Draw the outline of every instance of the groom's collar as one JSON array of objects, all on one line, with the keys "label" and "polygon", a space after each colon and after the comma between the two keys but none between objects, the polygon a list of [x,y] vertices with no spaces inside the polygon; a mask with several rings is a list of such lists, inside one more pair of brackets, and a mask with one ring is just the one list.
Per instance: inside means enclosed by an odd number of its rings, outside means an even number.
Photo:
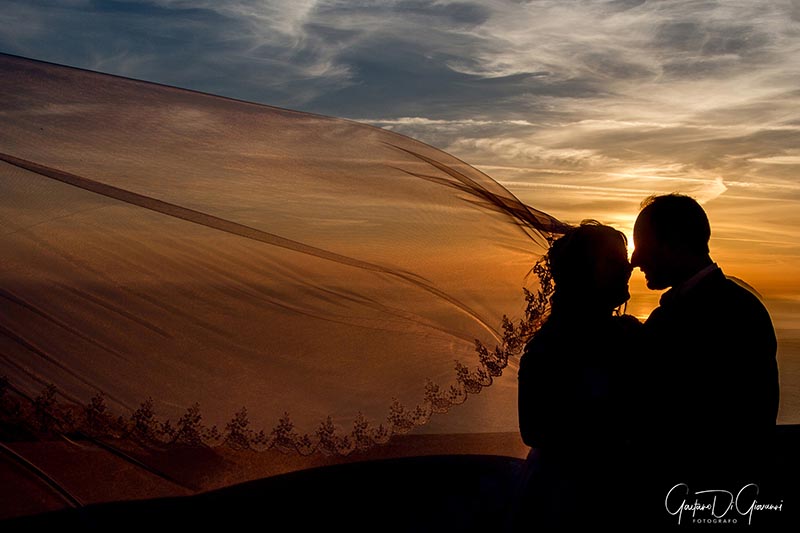
[{"label": "groom's collar", "polygon": [[713,273],[721,270],[719,266],[715,263],[711,263],[711,264],[703,268],[687,280],[680,284],[674,286],[669,290],[662,294],[660,301],[660,305],[673,303],[687,294],[704,279]]}]

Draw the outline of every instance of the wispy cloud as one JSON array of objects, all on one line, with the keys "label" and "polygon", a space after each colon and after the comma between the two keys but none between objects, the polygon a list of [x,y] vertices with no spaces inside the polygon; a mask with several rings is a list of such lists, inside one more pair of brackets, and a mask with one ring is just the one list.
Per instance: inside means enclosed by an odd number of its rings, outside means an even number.
[{"label": "wispy cloud", "polygon": [[487,120],[465,119],[455,120],[433,119],[422,117],[398,117],[400,118],[382,119],[352,119],[357,121],[384,126],[414,126],[418,125],[431,126],[460,127],[458,128],[481,126],[504,126],[508,125],[517,126],[535,126],[536,124],[526,120]]},{"label": "wispy cloud", "polygon": [[800,156],[792,155],[787,155],[783,156],[777,156],[758,158],[753,158],[749,161],[756,163],[760,163],[780,165],[791,165],[800,166]]}]

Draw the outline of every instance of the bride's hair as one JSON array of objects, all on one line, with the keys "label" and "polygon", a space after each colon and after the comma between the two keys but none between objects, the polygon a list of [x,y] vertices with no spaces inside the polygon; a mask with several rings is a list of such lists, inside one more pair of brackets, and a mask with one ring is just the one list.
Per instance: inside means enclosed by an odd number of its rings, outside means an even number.
[{"label": "bride's hair", "polygon": [[555,291],[553,295],[553,301],[562,300],[581,292],[585,289],[588,283],[592,278],[592,271],[598,256],[602,255],[609,245],[615,243],[621,243],[627,246],[627,238],[625,234],[614,228],[594,220],[584,220],[579,225],[566,231],[563,236],[554,241],[545,257],[546,263],[555,284]]}]

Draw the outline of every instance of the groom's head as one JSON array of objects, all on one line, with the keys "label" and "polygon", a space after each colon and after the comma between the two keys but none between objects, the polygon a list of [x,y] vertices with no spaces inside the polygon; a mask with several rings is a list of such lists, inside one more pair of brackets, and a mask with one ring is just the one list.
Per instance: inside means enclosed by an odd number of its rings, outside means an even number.
[{"label": "groom's head", "polygon": [[691,197],[679,194],[669,194],[660,196],[651,196],[642,202],[642,208],[634,227],[634,250],[631,261],[632,266],[640,268],[645,274],[648,288],[655,290],[665,289],[686,280],[704,265],[710,262],[708,243],[710,236],[710,225],[705,212],[698,202]]}]

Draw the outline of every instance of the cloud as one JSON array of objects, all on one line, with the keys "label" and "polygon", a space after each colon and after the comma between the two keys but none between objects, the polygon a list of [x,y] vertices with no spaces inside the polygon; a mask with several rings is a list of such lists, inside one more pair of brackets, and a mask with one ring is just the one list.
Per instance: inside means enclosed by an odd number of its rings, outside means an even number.
[{"label": "cloud", "polygon": [[701,204],[705,204],[719,197],[728,190],[728,189],[721,177],[717,177],[716,179],[705,182],[703,187],[688,192]]},{"label": "cloud", "polygon": [[748,161],[758,163],[770,164],[779,165],[800,165],[800,156],[790,155],[786,155],[782,156],[777,156],[758,158],[753,158]]},{"label": "cloud", "polygon": [[587,165],[604,162],[607,158],[596,151],[589,149],[550,147],[536,144],[533,140],[509,137],[493,138],[480,138],[460,139],[451,144],[448,149],[454,152],[480,152],[484,159],[492,159],[502,161],[515,161],[525,163],[538,163],[564,165]]},{"label": "cloud", "polygon": [[494,125],[533,126],[537,124],[524,120],[500,120],[496,121],[490,120],[479,120],[471,119],[453,120],[433,119],[422,117],[400,117],[389,119],[353,119],[358,121],[386,126],[392,126],[396,125],[407,126],[423,125],[428,126],[461,127],[468,127]]}]

